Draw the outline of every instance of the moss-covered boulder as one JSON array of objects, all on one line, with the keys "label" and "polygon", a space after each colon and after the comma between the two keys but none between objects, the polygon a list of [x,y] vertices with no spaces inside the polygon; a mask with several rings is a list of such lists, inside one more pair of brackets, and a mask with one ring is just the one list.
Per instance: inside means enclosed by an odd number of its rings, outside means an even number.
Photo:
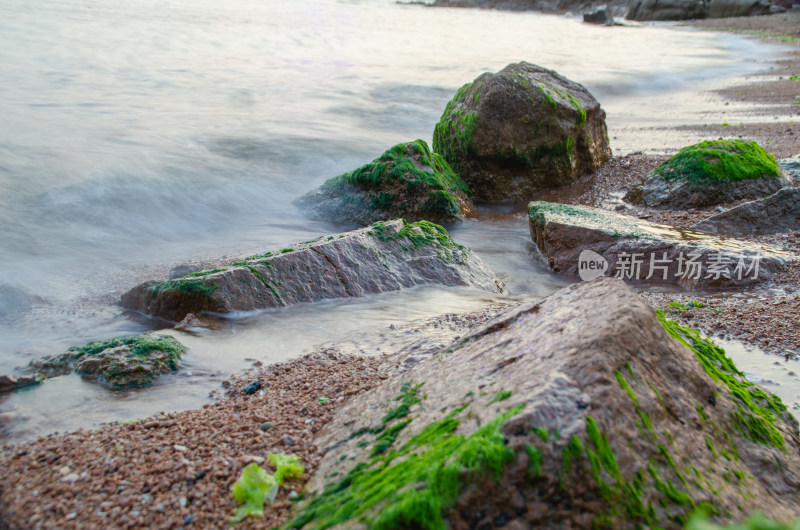
[{"label": "moss-covered boulder", "polygon": [[469,197],[469,188],[440,155],[432,152],[424,140],[418,140],[411,142],[398,144],[390,148],[378,158],[357,169],[326,181],[320,188],[301,198],[298,202],[300,206],[308,209],[315,218],[333,221],[348,221],[364,226],[379,221],[401,218],[411,221],[426,220],[438,223],[449,223],[460,220],[475,207]]},{"label": "moss-covered boulder", "polygon": [[684,209],[717,205],[744,199],[759,199],[772,194],[784,187],[791,185],[773,156],[752,140],[734,139],[730,140],[711,140],[683,148],[680,152],[660,165],[649,175],[642,188],[641,199],[646,206],[669,209]]},{"label": "moss-covered boulder", "polygon": [[386,222],[377,222],[369,227],[344,233],[318,237],[314,240],[238,260],[219,267],[199,271],[185,277],[160,282],[151,280],[138,285],[122,296],[121,305],[128,309],[174,321],[180,321],[189,313],[227,313],[280,307],[300,303],[381,293],[424,284],[464,286],[502,293],[503,285],[469,249],[454,242],[443,227],[427,221],[408,223],[404,219]]},{"label": "moss-covered boulder", "polygon": [[313,442],[324,450],[322,458],[308,485],[306,499],[297,504],[290,528],[364,527],[369,528],[680,528],[695,509],[706,509],[716,522],[739,520],[757,509],[780,521],[796,517],[800,509],[800,441],[797,423],[779,399],[749,382],[722,350],[693,330],[667,320],[618,280],[605,279],[571,286],[548,297],[511,308],[429,358],[342,406]]},{"label": "moss-covered boulder", "polygon": [[540,201],[529,203],[529,226],[532,240],[546,259],[552,270],[573,279],[591,279],[602,275],[620,277],[631,283],[655,286],[680,286],[688,290],[703,289],[726,289],[751,285],[770,280],[787,267],[793,255],[777,247],[653,223],[605,209]]},{"label": "moss-covered boulder", "polygon": [[187,349],[173,337],[151,334],[127,336],[92,342],[82,347],[72,347],[62,354],[43,358],[30,363],[33,368],[50,376],[65,374],[73,371],[82,375],[95,377],[100,381],[114,388],[122,388],[148,386],[162,374],[179,369],[181,357]]},{"label": "moss-covered boulder", "polygon": [[485,73],[459,89],[455,96],[448,104],[434,131],[433,147],[469,185],[475,200],[527,199],[539,189],[570,185],[578,177],[594,172],[611,157],[604,113],[597,101],[586,88],[550,70],[524,62],[509,65],[498,73]]}]

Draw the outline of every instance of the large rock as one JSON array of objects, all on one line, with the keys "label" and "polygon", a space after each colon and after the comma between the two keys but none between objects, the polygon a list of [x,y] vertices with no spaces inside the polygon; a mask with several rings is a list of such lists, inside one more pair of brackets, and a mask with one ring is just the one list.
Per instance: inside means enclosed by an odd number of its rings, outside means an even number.
[{"label": "large rock", "polygon": [[160,375],[179,369],[181,357],[187,349],[173,337],[149,334],[121,337],[92,342],[82,347],[72,347],[62,354],[55,356],[48,356],[31,362],[31,367],[51,377],[74,371],[79,374],[96,378],[101,382],[118,389],[151,385]]},{"label": "large rock", "polygon": [[654,285],[677,285],[689,289],[725,289],[766,281],[785,268],[787,263],[794,256],[773,247],[653,223],[603,209],[544,202],[530,202],[529,207],[530,230],[533,241],[547,258],[551,269],[572,278],[590,279],[604,275],[619,276],[630,282]]},{"label": "large rock", "polygon": [[569,185],[578,177],[594,172],[611,157],[605,121],[605,113],[592,95],[582,86],[550,70],[524,62],[509,65],[498,73],[484,73],[473,82],[463,86],[448,104],[434,131],[433,147],[469,185],[475,200],[527,199],[540,189]]},{"label": "large rock", "polygon": [[408,371],[359,396],[340,409],[313,442],[325,452],[307,487],[307,500],[296,507],[292,528],[325,528],[333,524],[373,528],[679,528],[696,506],[709,508],[718,520],[738,520],[756,509],[778,519],[794,518],[800,509],[800,451],[797,424],[778,399],[746,381],[723,351],[690,330],[665,320],[618,280],[608,279],[571,286],[543,299],[512,308]]},{"label": "large rock", "polygon": [[770,234],[784,232],[800,231],[800,188],[787,187],[764,199],[744,203],[724,212],[712,216],[694,225],[691,229],[717,234],[736,237],[745,236]]},{"label": "large rock", "polygon": [[409,224],[402,220],[376,223],[370,227],[325,237],[276,252],[269,252],[217,268],[200,271],[185,277],[164,282],[149,281],[137,286],[122,296],[121,305],[126,308],[178,322],[191,313],[249,311],[336,298],[357,297],[425,284],[467,286],[501,293],[503,285],[469,249],[455,243],[441,226],[425,221]]},{"label": "large rock", "polygon": [[440,155],[431,152],[427,144],[421,140],[398,144],[389,149],[380,157],[357,169],[326,181],[320,188],[301,198],[297,204],[309,210],[314,218],[332,221],[348,221],[364,226],[379,221],[401,218],[411,221],[426,220],[438,223],[450,223],[461,219],[475,207],[469,197],[469,188]]},{"label": "large rock", "polygon": [[685,148],[655,169],[648,177],[641,190],[641,200],[646,206],[670,209],[685,209],[729,203],[738,200],[763,198],[791,184],[773,156],[752,140],[738,140],[705,141]]},{"label": "large rock", "polygon": [[626,18],[630,20],[647,21],[686,20],[704,18],[707,16],[708,8],[707,3],[702,0],[630,0],[629,7]]},{"label": "large rock", "polygon": [[708,18],[720,18],[750,16],[759,16],[777,12],[769,1],[765,0],[710,0],[708,7]]}]

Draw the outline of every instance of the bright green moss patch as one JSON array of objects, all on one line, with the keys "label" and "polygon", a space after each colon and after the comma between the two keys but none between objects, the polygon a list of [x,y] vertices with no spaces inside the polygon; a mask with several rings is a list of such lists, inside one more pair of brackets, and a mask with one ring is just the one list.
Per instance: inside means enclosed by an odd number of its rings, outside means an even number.
[{"label": "bright green moss patch", "polygon": [[474,140],[473,142],[478,116],[473,112],[466,113],[460,104],[470,97],[477,103],[480,98],[480,86],[474,87],[472,82],[461,87],[451,101],[448,102],[441,118],[434,128],[432,148],[435,152],[441,153],[444,158],[452,164],[460,157],[475,153]]},{"label": "bright green moss patch", "polygon": [[408,223],[403,219],[404,226],[396,233],[383,222],[377,222],[372,225],[370,233],[374,235],[381,241],[397,241],[403,243],[401,250],[406,251],[416,250],[426,246],[432,246],[436,248],[441,259],[449,264],[463,259],[466,248],[457,244],[452,240],[444,227],[427,221],[420,221],[413,223]]},{"label": "bright green moss patch", "polygon": [[255,463],[248,464],[243,470],[239,478],[231,487],[232,496],[241,504],[229,520],[229,524],[233,525],[237,524],[249,516],[256,517],[263,517],[265,502],[271,503],[277,494],[279,488],[284,482],[285,478],[299,477],[306,469],[299,463],[299,458],[295,455],[278,454],[270,453],[268,457],[276,467],[276,471],[274,475],[268,473]]},{"label": "bright green moss patch", "polygon": [[697,330],[682,326],[675,321],[667,320],[663,311],[659,310],[657,314],[659,320],[669,334],[694,352],[707,373],[712,379],[728,388],[736,403],[737,408],[732,417],[734,426],[741,435],[752,441],[784,449],[785,443],[783,436],[774,424],[775,420],[787,411],[778,396],[768,394],[747,380],[726,355],[724,350],[701,336]]},{"label": "bright green moss patch", "polygon": [[290,528],[326,528],[349,521],[360,522],[371,528],[395,529],[399,528],[444,529],[445,523],[442,514],[453,506],[461,489],[483,476],[498,480],[505,465],[513,460],[515,454],[507,448],[500,428],[505,421],[520,411],[522,407],[518,406],[503,413],[468,436],[454,434],[460,422],[456,417],[463,407],[451,412],[441,421],[431,423],[397,451],[356,465],[341,481],[327,485],[322,493],[312,499],[289,525]]},{"label": "bright green moss patch", "polygon": [[682,149],[679,153],[656,168],[653,174],[662,176],[668,180],[678,180],[700,184],[716,184],[755,179],[781,177],[780,169],[774,157],[755,142],[750,140],[734,139],[736,140],[716,140],[706,141]]},{"label": "bright green moss patch", "polygon": [[540,450],[534,446],[530,445],[526,445],[525,447],[529,460],[528,469],[531,477],[538,477],[541,473],[541,468],[543,456]]},{"label": "bright green moss patch", "polygon": [[512,391],[508,390],[500,390],[493,398],[489,403],[490,404],[506,400],[507,399],[512,395]]},{"label": "bright green moss patch", "polygon": [[717,525],[707,520],[708,514],[705,510],[699,509],[690,518],[684,530],[800,530],[800,519],[785,523],[770,519],[759,513],[753,514],[745,520],[741,522],[724,525]]},{"label": "bright green moss patch", "polygon": [[189,279],[190,277],[171,280],[157,284],[152,288],[155,292],[160,293],[166,291],[177,291],[186,296],[210,297],[218,287],[215,285],[210,285],[205,283],[200,279]]},{"label": "bright green moss patch", "polygon": [[130,350],[130,356],[146,358],[155,352],[162,352],[169,355],[165,363],[170,369],[177,369],[180,359],[186,348],[175,339],[168,336],[146,334],[127,337],[120,337],[91,342],[85,346],[69,348],[66,353],[75,360],[91,356],[95,356],[110,348],[125,346]]}]

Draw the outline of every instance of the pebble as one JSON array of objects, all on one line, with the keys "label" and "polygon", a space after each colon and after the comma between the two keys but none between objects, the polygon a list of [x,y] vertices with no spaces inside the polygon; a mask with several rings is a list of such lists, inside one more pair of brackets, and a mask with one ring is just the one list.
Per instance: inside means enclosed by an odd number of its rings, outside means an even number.
[{"label": "pebble", "polygon": [[287,435],[282,438],[282,443],[283,441],[284,445],[290,446],[294,446],[296,442],[293,438]]},{"label": "pebble", "polygon": [[250,383],[244,387],[244,393],[248,395],[251,395],[261,389],[262,385],[261,381],[259,380],[260,381],[255,381]]},{"label": "pebble", "polygon": [[270,422],[264,422],[258,427],[263,431],[267,431],[271,429],[275,426],[274,423]]},{"label": "pebble", "polygon": [[179,503],[181,507],[186,507],[188,503],[188,499],[186,497],[182,497],[179,499]]},{"label": "pebble", "polygon": [[183,452],[184,452],[188,451],[188,447],[178,444],[174,444],[173,447],[176,451]]}]

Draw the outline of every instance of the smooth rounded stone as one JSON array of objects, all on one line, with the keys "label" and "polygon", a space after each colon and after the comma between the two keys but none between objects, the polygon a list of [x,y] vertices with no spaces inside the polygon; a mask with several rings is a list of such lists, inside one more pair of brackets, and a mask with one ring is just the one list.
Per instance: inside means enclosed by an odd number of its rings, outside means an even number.
[{"label": "smooth rounded stone", "polygon": [[[323,449],[320,461],[304,490],[310,503],[297,507],[297,519],[315,527],[336,523],[347,528],[363,520],[378,521],[387,528],[408,527],[474,528],[502,519],[509,528],[593,528],[602,520],[602,528],[676,528],[702,502],[713,508],[717,522],[739,521],[757,509],[773,519],[792,520],[800,510],[800,490],[795,486],[800,469],[800,438],[797,423],[774,396],[747,381],[721,350],[686,328],[675,328],[620,280],[606,278],[570,286],[542,299],[524,302],[501,313],[434,356],[356,396],[340,408],[313,442]],[[459,480],[452,506],[481,508],[426,511],[420,516],[419,506],[440,506],[440,491],[431,484]],[[336,508],[346,503],[359,506],[358,520],[333,519]],[[532,508],[518,511],[508,508],[515,505]]]},{"label": "smooth rounded stone", "polygon": [[282,440],[283,444],[287,446],[293,446],[297,443],[296,442],[293,438],[287,435],[282,438]]},{"label": "smooth rounded stone", "polygon": [[278,251],[268,252],[195,273],[190,276],[163,282],[149,281],[135,287],[121,297],[121,305],[128,309],[174,321],[180,321],[189,313],[224,313],[281,307],[298,303],[349,297],[359,297],[427,284],[468,287],[501,293],[504,286],[470,250],[454,242],[443,227],[426,221],[411,223],[401,220],[394,220],[349,232],[325,236]]},{"label": "smooth rounded stone", "polygon": [[781,249],[772,246],[662,225],[603,209],[538,201],[529,203],[529,226],[532,239],[554,272],[575,279],[589,280],[603,276],[618,276],[632,283],[652,285],[679,286],[690,290],[701,289],[719,290],[750,285],[770,280],[785,269],[792,256]]},{"label": "smooth rounded stone", "polygon": [[421,140],[394,145],[374,161],[357,169],[326,181],[321,187],[298,200],[297,204],[308,211],[313,218],[336,222],[351,222],[363,226],[379,221],[401,218],[411,221],[425,220],[440,223],[451,223],[459,220],[475,208],[469,196],[469,188],[440,155],[431,152],[426,142]]},{"label": "smooth rounded stone", "polygon": [[719,205],[743,199],[759,199],[772,194],[784,187],[791,185],[773,156],[753,140],[713,140],[686,147],[652,171],[640,188],[628,194],[625,199],[635,203],[640,202],[649,207],[668,209],[686,209]]},{"label": "smooth rounded stone", "polygon": [[169,272],[169,279],[174,279],[184,277],[188,275],[203,269],[203,266],[197,263],[184,263],[172,267]]},{"label": "smooth rounded stone", "polygon": [[275,426],[273,422],[264,422],[260,424],[259,428],[263,431],[267,431],[271,429]]},{"label": "smooth rounded stone", "polygon": [[187,349],[172,337],[150,334],[145,334],[128,337],[120,337],[92,342],[82,347],[72,347],[62,354],[55,356],[47,356],[31,362],[30,366],[51,377],[72,372],[95,378],[99,381],[117,389],[150,385],[161,375],[178,369],[181,358]]},{"label": "smooth rounded stone", "polygon": [[460,88],[445,110],[434,130],[432,150],[441,154],[470,187],[474,199],[487,201],[528,199],[534,193],[542,189],[569,185],[582,176],[594,172],[611,158],[604,111],[586,88],[548,69],[530,63],[523,62],[509,65],[498,73],[486,73]]},{"label": "smooth rounded stone", "polygon": [[787,187],[764,199],[744,203],[728,210],[714,215],[693,225],[691,229],[705,232],[736,237],[771,234],[783,232],[795,232],[800,231],[800,189],[792,187]]},{"label": "smooth rounded stone", "polygon": [[253,394],[262,388],[262,384],[261,381],[253,381],[246,385],[243,390],[246,395],[251,395]]}]

